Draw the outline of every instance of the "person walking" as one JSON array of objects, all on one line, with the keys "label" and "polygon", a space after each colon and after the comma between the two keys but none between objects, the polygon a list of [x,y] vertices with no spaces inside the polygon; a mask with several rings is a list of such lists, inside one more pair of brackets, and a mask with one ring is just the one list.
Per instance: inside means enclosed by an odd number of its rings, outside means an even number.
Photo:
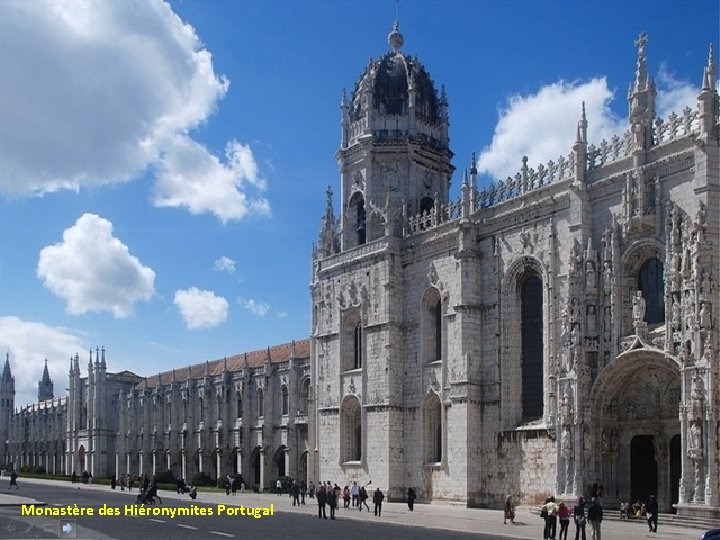
[{"label": "person walking", "polygon": [[374,510],[376,516],[381,516],[382,503],[384,499],[384,495],[378,486],[375,491],[373,496]]},{"label": "person walking", "polygon": [[551,496],[543,507],[540,515],[545,515],[546,525],[546,529],[543,537],[550,540],[556,540],[557,526],[558,505],[555,502],[555,498]]},{"label": "person walking", "polygon": [[301,480],[299,487],[300,498],[301,500],[300,504],[305,506],[305,498],[307,494],[307,485],[305,484],[305,480]]},{"label": "person walking", "polygon": [[276,482],[276,489],[277,495],[280,495],[282,491],[282,483],[280,479],[278,477],[278,480]]},{"label": "person walking", "polygon": [[14,485],[19,491],[19,487],[17,483],[18,473],[14,470],[12,470],[10,477],[10,483],[8,489],[9,491]]},{"label": "person walking", "polygon": [[315,486],[312,480],[309,483],[308,490],[308,494],[309,498],[315,498]]},{"label": "person walking", "polygon": [[330,509],[330,519],[335,521],[335,512],[337,505],[337,496],[335,491],[328,481],[326,489],[326,495],[327,503]]},{"label": "person walking", "polygon": [[355,506],[359,506],[359,486],[356,480],[354,480],[350,488],[352,502],[352,506],[355,507]]},{"label": "person walking", "polygon": [[77,475],[75,471],[73,469],[71,478],[72,480],[72,484],[75,484],[77,480]]},{"label": "person walking", "polygon": [[343,494],[344,508],[349,508],[351,499],[350,490],[349,486],[345,485],[343,489]]},{"label": "person walking", "polygon": [[579,536],[582,531],[582,540],[586,540],[586,530],[585,501],[582,496],[578,498],[578,502],[575,506],[573,510],[574,521],[576,528],[575,540],[579,540]]},{"label": "person walking", "polygon": [[559,540],[567,540],[567,535],[569,526],[570,516],[570,510],[568,506],[562,501],[559,505],[558,515],[560,523],[560,529]]},{"label": "person walking", "polygon": [[603,512],[602,508],[595,497],[593,497],[590,507],[588,509],[588,521],[590,522],[592,529],[592,540],[601,540],[601,524],[603,517]]},{"label": "person walking", "polygon": [[512,525],[514,523],[515,512],[511,497],[509,494],[506,498],[504,506],[504,524],[506,524],[509,519]]},{"label": "person walking", "polygon": [[650,532],[657,532],[657,526],[659,507],[655,497],[655,495],[651,495],[646,505],[646,517]]},{"label": "person walking", "polygon": [[361,512],[362,508],[363,503],[369,513],[369,507],[367,503],[368,495],[365,486],[361,486],[359,492],[359,497],[358,495],[359,503],[359,507]]},{"label": "person walking", "polygon": [[414,503],[416,498],[416,494],[414,488],[410,487],[409,486],[407,493],[407,504],[410,512],[414,510]]},{"label": "person walking", "polygon": [[325,506],[327,501],[324,486],[319,483],[318,482],[318,486],[316,494],[316,498],[318,506],[318,519],[327,519]]}]

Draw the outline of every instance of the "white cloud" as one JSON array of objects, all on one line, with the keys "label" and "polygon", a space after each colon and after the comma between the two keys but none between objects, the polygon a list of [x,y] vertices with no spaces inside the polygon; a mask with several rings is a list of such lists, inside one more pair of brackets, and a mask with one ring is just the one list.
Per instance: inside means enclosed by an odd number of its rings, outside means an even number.
[{"label": "white cloud", "polygon": [[171,144],[167,145],[168,150],[164,153],[157,167],[157,181],[154,192],[154,204],[159,207],[185,207],[193,214],[212,212],[224,223],[229,220],[240,219],[251,213],[267,215],[270,207],[268,201],[261,196],[250,200],[244,190],[245,185],[251,185],[261,192],[265,187],[265,181],[259,178],[256,164],[250,148],[235,141],[228,143],[226,147],[226,158],[224,163],[205,149],[202,145],[183,135],[177,135]]},{"label": "white cloud", "polygon": [[40,253],[37,272],[38,276],[49,290],[66,301],[68,313],[77,315],[92,311],[111,311],[117,319],[132,315],[134,303],[140,300],[148,300],[153,296],[155,271],[142,265],[136,257],[130,254],[127,246],[113,236],[112,222],[93,214],[86,213],[79,218],[74,225],[63,232],[63,240],[59,243],[43,248]]},{"label": "white cloud", "polygon": [[276,315],[278,319],[283,319],[287,317],[288,316],[288,312],[284,311],[277,313],[277,315]]},{"label": "white cloud", "polygon": [[657,77],[657,88],[656,109],[657,117],[666,119],[671,112],[681,115],[684,108],[689,106],[692,110],[697,107],[697,98],[701,89],[686,81],[678,80],[673,73],[669,72],[665,64],[661,64]]},{"label": "white cloud", "polygon": [[267,303],[257,302],[253,299],[238,299],[241,306],[250,311],[254,314],[258,316],[263,317],[270,311],[270,307]]},{"label": "white cloud", "polygon": [[570,83],[562,81],[543,87],[535,94],[527,96],[514,96],[510,98],[507,107],[499,112],[500,116],[491,144],[480,152],[477,170],[488,173],[495,178],[505,178],[513,175],[520,169],[522,156],[527,155],[529,159],[529,166],[534,167],[551,159],[556,160],[560,155],[568,156],[576,137],[576,128],[581,115],[581,104],[585,100],[588,123],[588,137],[590,141],[599,141],[621,131],[625,120],[617,117],[609,107],[614,93],[609,89],[605,78],[598,78],[585,83]]},{"label": "white cloud", "polygon": [[26,321],[14,316],[0,317],[0,350],[2,350],[2,364],[4,365],[6,351],[9,352],[11,371],[16,380],[16,406],[37,402],[37,382],[42,376],[45,358],[48,360],[48,369],[54,384],[54,397],[65,396],[70,357],[77,353],[82,353],[86,348],[81,338],[72,332],[62,328],[54,327],[38,322]]},{"label": "white cloud", "polygon": [[192,329],[216,326],[224,322],[227,318],[229,305],[225,298],[216,296],[213,291],[208,291],[200,290],[195,287],[189,289],[176,291],[174,301],[186,323],[187,328]]},{"label": "white cloud", "polygon": [[[261,198],[249,201],[244,192],[247,186],[263,189],[250,148],[232,141],[226,163],[222,163],[203,146],[190,139],[187,133],[208,119],[228,90],[229,80],[214,72],[211,53],[203,47],[193,28],[179,19],[167,2],[139,0],[116,2],[95,2],[87,0],[41,1],[6,0],[0,3],[0,33],[3,37],[0,59],[4,74],[0,91],[0,194],[18,197],[133,180],[149,169],[158,172],[157,202],[165,206],[185,206],[193,212],[211,212],[222,220],[239,219],[251,212],[267,212],[268,202]],[[186,197],[210,188],[196,205]]]},{"label": "white cloud", "polygon": [[218,271],[222,271],[230,273],[234,273],[235,271],[236,264],[234,260],[225,256],[220,257],[222,258],[217,259],[214,263],[214,270]]},{"label": "white cloud", "polygon": [[[622,133],[628,128],[627,118],[618,116],[610,107],[616,95],[609,87],[605,78],[596,78],[584,83],[560,81],[540,88],[537,93],[525,96],[512,96],[505,107],[501,109],[491,144],[481,151],[478,161],[478,170],[497,179],[513,176],[522,166],[522,156],[527,155],[529,166],[535,168],[539,165],[569,154],[576,138],[577,126],[581,113],[581,103],[585,101],[588,124],[588,141],[597,145],[604,139],[609,140],[613,135]],[[679,114],[685,106],[695,107],[699,89],[686,82],[677,80],[663,65],[658,73],[656,109],[658,117],[665,118],[673,109]]]}]

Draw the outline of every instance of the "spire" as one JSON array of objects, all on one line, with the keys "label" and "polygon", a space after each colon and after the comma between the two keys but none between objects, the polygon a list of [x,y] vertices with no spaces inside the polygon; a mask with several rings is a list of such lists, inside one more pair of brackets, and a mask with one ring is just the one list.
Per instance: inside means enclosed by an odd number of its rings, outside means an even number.
[{"label": "spire", "polygon": [[702,90],[713,90],[715,86],[715,77],[716,69],[714,57],[714,53],[713,44],[710,42],[708,56],[708,61],[707,65],[704,69],[703,78]]},{"label": "spire", "polygon": [[634,43],[638,50],[638,54],[636,72],[635,91],[647,90],[648,79],[647,64],[646,45],[649,39],[648,34],[642,32]]},{"label": "spire", "polygon": [[42,379],[42,381],[45,385],[49,382],[51,382],[48,369],[48,362],[46,357],[45,362],[44,369]]},{"label": "spire", "polygon": [[73,366],[73,358],[71,355],[70,360],[70,364],[69,375],[72,377],[74,373]]},{"label": "spire", "polygon": [[334,215],[333,202],[332,204],[333,192],[331,186],[328,186],[326,193],[326,212],[322,219],[321,227],[318,240],[318,244],[319,252],[322,257],[326,257],[336,252],[336,242],[337,234],[336,219]]},{"label": "spire", "polygon": [[102,353],[100,367],[104,370],[106,370],[107,366],[106,365],[105,354],[105,350],[104,345],[101,350],[101,355]]},{"label": "spire", "polygon": [[173,368],[172,371],[172,377],[171,382],[176,382],[176,375],[175,368]]},{"label": "spire", "polygon": [[10,369],[9,358],[9,352],[10,351],[6,352],[6,361],[4,365],[2,379],[7,381],[12,379],[11,368]]},{"label": "spire", "polygon": [[583,100],[582,105],[582,110],[581,119],[578,123],[577,132],[576,143],[587,143],[587,128],[588,124],[586,116],[585,102]]},{"label": "spire", "polygon": [[80,354],[76,353],[74,359],[74,368],[73,372],[74,374],[79,376],[80,374],[79,361],[79,355]]}]

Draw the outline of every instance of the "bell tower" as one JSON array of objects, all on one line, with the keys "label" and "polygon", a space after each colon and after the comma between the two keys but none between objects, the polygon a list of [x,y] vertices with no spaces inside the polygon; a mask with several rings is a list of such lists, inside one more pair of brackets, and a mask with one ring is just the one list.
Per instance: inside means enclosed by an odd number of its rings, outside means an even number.
[{"label": "bell tower", "polygon": [[348,100],[344,90],[341,102],[341,145],[336,155],[340,170],[342,191],[341,228],[341,247],[343,251],[388,235],[401,235],[400,217],[431,210],[436,202],[446,203],[453,170],[448,133],[448,102],[443,86],[438,94],[429,74],[417,58],[404,55],[401,51],[404,41],[397,20],[388,37],[389,51],[377,60],[371,59]]},{"label": "bell tower", "polygon": [[6,353],[6,360],[0,380],[0,464],[4,467],[8,465],[10,457],[6,445],[9,435],[10,420],[14,409],[15,387],[15,379],[12,375],[9,360],[9,353]]}]

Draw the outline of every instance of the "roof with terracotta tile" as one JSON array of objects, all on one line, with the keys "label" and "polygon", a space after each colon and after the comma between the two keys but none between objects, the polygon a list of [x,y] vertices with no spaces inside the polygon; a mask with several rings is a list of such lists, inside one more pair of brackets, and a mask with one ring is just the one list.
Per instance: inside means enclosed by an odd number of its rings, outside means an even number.
[{"label": "roof with terracotta tile", "polygon": [[262,367],[269,354],[271,363],[275,364],[288,361],[293,355],[297,359],[308,359],[310,355],[310,340],[300,340],[273,346],[268,348],[234,355],[223,359],[218,359],[206,362],[178,368],[149,377],[137,384],[136,388],[155,388],[159,383],[168,384],[172,379],[174,370],[176,382],[183,382],[189,379],[198,379],[204,377],[207,370],[210,377],[221,375],[223,371],[225,362],[227,362],[227,371],[232,372],[239,371],[245,367],[245,358],[247,358],[247,367],[252,368]]}]

